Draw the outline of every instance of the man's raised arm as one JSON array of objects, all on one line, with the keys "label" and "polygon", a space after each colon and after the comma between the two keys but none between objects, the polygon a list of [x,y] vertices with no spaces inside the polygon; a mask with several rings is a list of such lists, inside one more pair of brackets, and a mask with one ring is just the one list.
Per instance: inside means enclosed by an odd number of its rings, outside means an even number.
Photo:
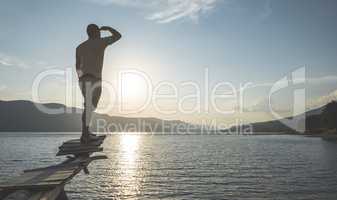
[{"label": "man's raised arm", "polygon": [[111,34],[111,36],[105,38],[108,44],[109,45],[119,40],[120,38],[121,40],[122,35],[116,30],[110,27],[106,26],[103,26],[99,29],[102,31],[109,31]]}]

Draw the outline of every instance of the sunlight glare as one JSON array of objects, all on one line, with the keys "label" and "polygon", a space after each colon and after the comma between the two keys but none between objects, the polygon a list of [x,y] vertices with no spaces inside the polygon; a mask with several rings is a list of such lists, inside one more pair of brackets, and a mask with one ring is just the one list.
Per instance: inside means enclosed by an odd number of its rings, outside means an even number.
[{"label": "sunlight glare", "polygon": [[134,74],[130,73],[131,74],[124,74],[120,81],[120,85],[121,95],[124,102],[131,103],[137,103],[143,101],[147,94],[148,86],[146,81],[143,77],[138,74]]}]

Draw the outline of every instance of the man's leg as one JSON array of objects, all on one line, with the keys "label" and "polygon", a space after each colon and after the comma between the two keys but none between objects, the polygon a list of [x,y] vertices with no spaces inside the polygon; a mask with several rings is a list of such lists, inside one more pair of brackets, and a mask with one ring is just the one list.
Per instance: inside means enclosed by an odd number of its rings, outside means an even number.
[{"label": "man's leg", "polygon": [[103,82],[99,79],[95,78],[93,82],[91,95],[91,104],[92,102],[90,109],[91,107],[90,113],[91,111],[90,115],[89,124],[91,124],[91,122],[92,116],[97,107],[101,96],[102,88],[101,82]]},{"label": "man's leg", "polygon": [[90,87],[90,83],[87,77],[88,76],[84,76],[79,79],[80,86],[80,90],[81,88],[82,95],[84,99],[84,110],[82,114],[82,135],[81,139],[86,138],[89,130],[89,124],[86,122],[88,121],[87,118],[88,118],[87,115],[89,111],[88,108],[88,104],[89,102],[87,96],[89,92],[88,92]]},{"label": "man's leg", "polygon": [[83,128],[82,135],[82,141],[85,142],[89,142],[87,141],[98,139],[92,134],[90,134],[89,126],[90,128],[90,126],[93,113],[97,107],[101,94],[101,80],[94,77],[92,77],[88,76],[84,82],[84,89],[85,103],[84,107],[85,107],[82,117],[82,130]]}]

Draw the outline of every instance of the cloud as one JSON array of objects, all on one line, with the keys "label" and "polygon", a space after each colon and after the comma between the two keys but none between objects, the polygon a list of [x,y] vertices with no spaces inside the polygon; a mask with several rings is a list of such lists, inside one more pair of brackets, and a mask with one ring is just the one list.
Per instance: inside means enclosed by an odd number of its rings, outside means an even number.
[{"label": "cloud", "polygon": [[30,66],[20,59],[16,57],[7,55],[2,53],[0,53],[0,68],[1,66],[8,67],[15,67],[22,68],[27,69],[25,68],[30,68]]},{"label": "cloud", "polygon": [[5,60],[0,60],[0,65],[7,66],[12,66],[12,64]]},{"label": "cloud", "polygon": [[200,16],[214,9],[218,3],[225,0],[86,0],[97,4],[105,5],[114,4],[122,6],[143,8],[148,10],[152,13],[146,17],[146,19],[155,21],[159,23],[167,23],[178,20],[183,19],[189,19],[195,22],[198,22]]},{"label": "cloud", "polygon": [[146,7],[157,4],[157,3],[163,1],[161,0],[126,0],[86,0],[88,1],[99,4],[104,5],[116,4],[117,5],[133,7]]},{"label": "cloud", "polygon": [[[198,22],[200,17],[210,12],[222,3],[226,5],[223,9],[231,9],[230,13],[237,12],[240,14],[254,10],[252,7],[245,7],[248,5],[244,4],[242,5],[239,1],[235,0],[81,0],[83,1],[87,1],[101,5],[105,6],[110,5],[117,5],[127,7],[131,7],[141,9],[148,13],[146,19],[154,21],[158,23],[168,23],[179,20],[188,19],[196,23]],[[272,0],[265,0],[261,3],[257,3],[257,12],[255,11],[252,18],[259,22],[264,20],[269,17],[273,13],[272,4]],[[226,10],[225,12],[230,10]]]},{"label": "cloud", "polygon": [[148,19],[156,21],[160,23],[168,23],[179,19],[188,18],[196,22],[199,20],[199,16],[215,8],[216,4],[220,1],[218,0],[170,0],[172,1],[167,1],[167,5],[163,6],[161,10],[149,16]]}]

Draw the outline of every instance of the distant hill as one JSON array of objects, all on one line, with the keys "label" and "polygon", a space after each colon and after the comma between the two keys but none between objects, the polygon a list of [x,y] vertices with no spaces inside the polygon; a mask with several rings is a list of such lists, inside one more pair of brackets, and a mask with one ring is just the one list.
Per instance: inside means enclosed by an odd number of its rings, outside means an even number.
[{"label": "distant hill", "polygon": [[[0,131],[3,132],[77,132],[81,131],[81,117],[82,109],[65,107],[63,104],[38,104],[28,101],[0,101]],[[95,114],[93,118],[92,130],[99,132],[112,132],[116,131],[120,132],[124,131],[135,132],[170,132],[185,131],[184,127],[194,127],[196,132],[200,131],[198,126],[177,120],[169,121],[171,120],[163,120],[155,118],[130,118],[106,115],[104,114]],[[72,112],[61,114],[47,114],[42,112],[37,109],[36,105],[43,105],[49,108],[58,108],[65,109]]]},{"label": "distant hill", "polygon": [[[331,124],[336,124],[337,122],[335,118],[336,114],[337,114],[336,110],[337,102],[333,101],[333,102],[319,108],[314,109],[300,115],[293,117],[296,119],[305,119],[306,121],[305,134],[313,134],[324,133],[334,131],[332,126],[328,124],[328,121],[336,122]],[[296,133],[295,129],[290,128],[281,122],[283,120],[274,120],[270,121],[253,123],[251,125],[254,133],[271,133],[269,134],[278,133]],[[223,132],[229,132],[241,131],[248,127],[248,125],[244,125],[240,127],[232,127],[227,130],[223,130]],[[292,119],[290,118],[284,118],[287,119]]]},{"label": "distant hill", "polygon": [[[38,104],[28,101],[0,101],[0,132],[81,132],[81,117],[82,109],[67,107],[61,104]],[[96,132],[143,132],[186,133],[209,133],[214,134],[216,132],[201,126],[192,124],[177,120],[164,120],[156,118],[132,118],[115,116],[111,116],[104,114],[99,114],[95,113],[93,119],[92,130]],[[300,118],[306,115],[306,133],[321,133],[331,129],[331,125],[336,124],[334,118],[336,114],[336,102],[332,102],[324,106],[307,112],[295,117]],[[290,133],[294,133],[294,130],[286,126],[278,120],[260,122],[251,124],[254,133]],[[51,108],[56,108],[71,111],[61,114],[47,114],[40,111],[35,107],[42,105]],[[246,127],[244,126],[240,127],[233,127],[221,132],[228,132],[228,130],[235,133]],[[330,125],[326,122],[330,121]],[[329,113],[328,115],[323,113]]]}]

